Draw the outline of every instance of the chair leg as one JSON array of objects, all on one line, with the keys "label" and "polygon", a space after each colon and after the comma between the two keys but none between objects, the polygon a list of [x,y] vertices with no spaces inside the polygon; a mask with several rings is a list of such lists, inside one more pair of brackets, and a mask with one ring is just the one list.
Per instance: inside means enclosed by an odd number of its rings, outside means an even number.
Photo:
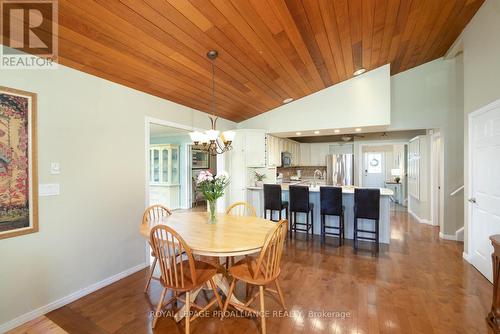
[{"label": "chair leg", "polygon": [[236,281],[236,279],[234,279],[231,284],[230,287],[229,292],[227,296],[227,298],[225,302],[224,307],[222,311],[221,321],[223,319],[224,315],[227,310],[235,285]]},{"label": "chair leg", "polygon": [[321,214],[320,214],[321,232],[321,242],[324,243],[326,238],[325,231],[326,231],[325,226],[325,215]]},{"label": "chair leg", "polygon": [[155,267],[157,262],[157,259],[158,258],[154,257],[153,263],[151,267],[149,276],[145,287],[144,291],[146,294],[150,285],[150,283],[152,279]]},{"label": "chair leg", "polygon": [[160,298],[157,305],[155,312],[153,321],[152,326],[152,328],[155,328],[163,303],[164,298],[167,290],[167,288],[163,288],[162,292],[161,293]]},{"label": "chair leg", "polygon": [[289,217],[289,212],[288,207],[285,207],[285,212],[286,218],[288,221]]},{"label": "chair leg", "polygon": [[309,213],[306,213],[306,240],[310,239],[309,238]]},{"label": "chair leg", "polygon": [[264,294],[264,286],[260,285],[262,286],[259,286],[260,296],[260,302],[261,320],[261,324],[262,334],[266,334],[266,326],[265,313]]},{"label": "chair leg", "polygon": [[295,238],[296,236],[296,232],[297,234],[296,228],[296,224],[295,226],[297,217],[295,210],[293,213],[293,230]]},{"label": "chair leg", "polygon": [[312,210],[310,211],[311,219],[311,234],[313,238],[314,236],[314,215],[313,217],[314,211]]},{"label": "chair leg", "polygon": [[283,293],[278,282],[278,279],[276,279],[275,282],[276,287],[279,297],[281,303],[284,310],[286,310],[286,307],[284,299]]},{"label": "chair leg", "polygon": [[343,212],[339,218],[339,222],[340,226],[339,233],[340,234],[339,239],[340,245],[342,245],[344,241],[344,217]]},{"label": "chair leg", "polygon": [[357,220],[357,217],[354,217],[354,231],[353,240],[353,244],[355,251],[357,248],[357,222],[358,224]]},{"label": "chair leg", "polygon": [[186,299],[185,307],[186,311],[185,318],[185,333],[188,334],[190,333],[190,310],[191,304],[190,297],[190,293],[188,290],[185,297]]},{"label": "chair leg", "polygon": [[209,281],[211,287],[213,291],[220,309],[222,310],[223,306],[222,301],[219,294],[217,290],[217,287],[214,281],[212,277]]},{"label": "chair leg", "polygon": [[282,210],[279,210],[279,220],[277,221],[281,221]]},{"label": "chair leg", "polygon": [[375,221],[376,237],[376,253],[380,252],[379,251],[379,221],[377,220]]}]

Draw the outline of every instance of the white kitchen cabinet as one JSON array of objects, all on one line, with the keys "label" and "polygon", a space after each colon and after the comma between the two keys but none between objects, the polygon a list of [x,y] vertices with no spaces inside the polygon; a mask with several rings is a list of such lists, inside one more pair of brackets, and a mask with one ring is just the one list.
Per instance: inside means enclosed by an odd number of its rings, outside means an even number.
[{"label": "white kitchen cabinet", "polygon": [[267,157],[267,162],[268,166],[281,166],[281,159],[280,142],[280,138],[271,135],[267,135],[266,149]]},{"label": "white kitchen cabinet", "polygon": [[329,153],[329,143],[312,143],[310,149],[310,160],[311,166],[326,166],[326,157]]},{"label": "white kitchen cabinet", "polygon": [[247,167],[266,167],[266,135],[264,130],[244,130],[243,134],[245,137],[245,147],[244,145],[246,163]]},{"label": "white kitchen cabinet", "polygon": [[246,201],[246,194],[249,181],[248,172],[249,168],[262,168],[266,166],[266,137],[265,130],[247,129],[235,130],[236,134],[233,143],[233,149],[227,153],[230,164],[228,171],[231,179],[228,192],[231,203],[239,201]]},{"label": "white kitchen cabinet", "polygon": [[300,143],[293,141],[289,141],[289,147],[290,145],[289,151],[292,155],[292,166],[299,166],[301,161],[300,160]]},{"label": "white kitchen cabinet", "polygon": [[271,135],[267,135],[267,149],[267,166],[281,166],[281,152],[288,152],[292,154],[292,165],[297,166],[301,164],[300,157],[300,144],[292,140],[280,138]]},{"label": "white kitchen cabinet", "polygon": [[303,166],[310,166],[311,164],[311,144],[305,143],[300,143],[300,165]]}]

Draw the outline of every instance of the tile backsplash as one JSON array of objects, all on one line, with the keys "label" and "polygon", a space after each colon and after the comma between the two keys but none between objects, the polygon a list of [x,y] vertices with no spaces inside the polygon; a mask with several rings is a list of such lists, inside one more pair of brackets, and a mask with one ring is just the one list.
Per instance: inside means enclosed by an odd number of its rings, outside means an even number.
[{"label": "tile backsplash", "polygon": [[288,179],[289,181],[291,176],[297,175],[297,170],[301,170],[301,178],[304,179],[312,179],[314,176],[314,171],[316,170],[320,170],[322,174],[326,170],[326,166],[297,166],[295,167],[278,167],[276,172],[284,174],[283,175],[283,180],[287,181]]}]

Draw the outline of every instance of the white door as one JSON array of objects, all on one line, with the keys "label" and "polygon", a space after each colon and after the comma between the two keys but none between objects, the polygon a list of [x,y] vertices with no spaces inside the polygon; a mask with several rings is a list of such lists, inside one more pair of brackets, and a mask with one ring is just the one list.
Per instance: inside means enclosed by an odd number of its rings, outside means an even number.
[{"label": "white door", "polygon": [[365,152],[363,155],[363,178],[362,183],[363,187],[384,187],[385,181],[385,157],[384,152]]},{"label": "white door", "polygon": [[492,282],[492,272],[491,255],[493,251],[489,237],[495,234],[500,234],[500,178],[498,174],[500,167],[500,101],[481,110],[469,116],[469,169],[470,177],[469,200],[469,258],[471,263],[485,276]]}]

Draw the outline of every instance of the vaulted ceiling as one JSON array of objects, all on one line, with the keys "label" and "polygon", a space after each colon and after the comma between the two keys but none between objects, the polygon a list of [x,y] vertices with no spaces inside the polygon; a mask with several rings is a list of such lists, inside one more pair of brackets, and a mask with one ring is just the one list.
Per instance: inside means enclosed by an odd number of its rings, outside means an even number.
[{"label": "vaulted ceiling", "polygon": [[59,63],[199,110],[210,111],[210,97],[211,69],[206,54],[209,49],[219,50],[219,57],[216,62],[217,115],[231,120],[241,121],[281,105],[284,99],[290,97],[297,99],[350,78],[355,70],[362,67],[370,70],[391,62],[391,73],[396,74],[442,56],[485,0],[119,0],[59,0]]}]

